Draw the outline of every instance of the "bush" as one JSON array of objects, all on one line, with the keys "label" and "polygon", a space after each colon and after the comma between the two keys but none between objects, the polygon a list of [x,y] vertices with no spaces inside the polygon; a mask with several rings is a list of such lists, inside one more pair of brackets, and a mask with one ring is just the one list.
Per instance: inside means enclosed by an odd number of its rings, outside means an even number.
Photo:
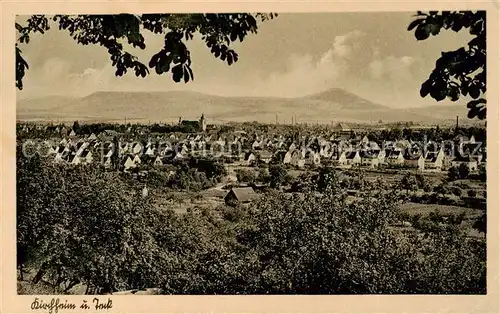
[{"label": "bush", "polygon": [[221,210],[223,218],[231,222],[237,222],[242,220],[245,215],[245,211],[243,210],[241,206],[235,206],[237,205],[233,206],[223,206],[222,210]]},{"label": "bush", "polygon": [[270,182],[270,186],[273,188],[277,188],[285,184],[289,178],[287,175],[288,174],[286,169],[280,164],[276,165],[270,165],[269,168]]},{"label": "bush", "polygon": [[261,183],[266,183],[270,181],[270,177],[269,172],[267,168],[260,168],[258,172],[257,178],[256,180]]},{"label": "bush", "polygon": [[237,169],[235,171],[237,179],[240,183],[254,183],[254,182],[256,179],[255,173],[253,170],[243,169]]},{"label": "bush", "polygon": [[466,164],[462,163],[459,167],[458,170],[460,179],[464,179],[468,178],[470,170]]},{"label": "bush", "polygon": [[479,174],[479,178],[482,182],[486,182],[486,167],[482,164],[478,166]]},{"label": "bush", "polygon": [[467,195],[470,197],[475,197],[477,196],[477,192],[476,191],[471,189],[472,190],[468,190],[467,193]]},{"label": "bush", "polygon": [[453,194],[454,195],[459,196],[459,198],[462,194],[462,189],[458,187],[454,186],[454,188],[453,186],[451,190]]},{"label": "bush", "polygon": [[448,177],[449,181],[454,181],[460,178],[460,176],[458,168],[454,166],[453,166],[448,169]]}]

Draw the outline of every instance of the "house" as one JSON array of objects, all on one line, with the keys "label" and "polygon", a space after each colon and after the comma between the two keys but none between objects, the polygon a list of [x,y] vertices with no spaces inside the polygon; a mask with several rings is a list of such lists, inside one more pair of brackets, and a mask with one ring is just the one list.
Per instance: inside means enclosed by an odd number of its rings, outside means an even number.
[{"label": "house", "polygon": [[113,156],[114,150],[112,149],[107,148],[104,152],[104,158],[111,158]]},{"label": "house", "polygon": [[255,163],[256,162],[256,158],[255,154],[251,152],[247,152],[245,155],[245,156],[244,160],[247,165],[251,165]]},{"label": "house", "polygon": [[332,160],[334,164],[337,164],[341,166],[347,165],[346,151],[338,151],[332,155]]},{"label": "house", "polygon": [[311,151],[307,151],[305,155],[305,164],[312,166],[318,166],[320,163],[321,162],[320,155],[319,153]]},{"label": "house", "polygon": [[149,156],[154,156],[155,154],[155,148],[151,146],[149,146],[146,151],[145,154]]},{"label": "house", "polygon": [[83,142],[85,143],[78,143],[76,147],[77,147],[77,149],[76,153],[79,157],[81,155],[84,150],[86,150],[89,145],[87,142]]},{"label": "house", "polygon": [[443,148],[438,149],[440,150],[434,151],[428,151],[425,157],[425,169],[442,169],[443,167],[444,158],[445,156]]},{"label": "house", "polygon": [[259,152],[259,160],[267,164],[270,163],[271,160],[273,156],[269,151],[267,151],[264,150]]},{"label": "house", "polygon": [[252,145],[252,149],[259,149],[261,147],[262,143],[263,142],[260,142],[256,140],[257,141],[254,141]]},{"label": "house", "polygon": [[361,164],[362,166],[366,166],[372,168],[376,168],[380,164],[380,160],[379,157],[380,151],[372,150],[365,150],[360,152],[359,154],[361,158]]},{"label": "house", "polygon": [[409,167],[413,168],[417,168],[419,170],[424,170],[425,166],[425,159],[422,154],[417,154],[415,153],[413,154],[409,152],[406,152],[403,157],[404,157],[404,164]]},{"label": "house", "polygon": [[153,164],[156,166],[163,166],[164,164],[163,159],[159,156],[157,156],[154,161]]},{"label": "house", "polygon": [[141,159],[140,159],[139,155],[135,155],[133,158],[133,162],[136,164],[140,164],[141,163]]},{"label": "house", "polygon": [[78,157],[80,158],[81,163],[88,164],[92,163],[93,159],[93,157],[92,152],[88,150],[84,150]]},{"label": "house", "polygon": [[348,165],[357,165],[361,164],[361,158],[360,154],[358,150],[354,150],[356,151],[350,151],[345,153],[345,158]]},{"label": "house", "polygon": [[344,123],[338,123],[333,129],[334,132],[337,133],[350,133],[352,131],[351,127]]},{"label": "house", "polygon": [[392,165],[403,165],[404,163],[404,156],[402,151],[400,150],[395,149],[393,150],[386,150],[386,160],[387,164]]},{"label": "house", "polygon": [[361,139],[361,143],[368,144],[370,142],[368,136],[366,135]]},{"label": "house", "polygon": [[97,140],[97,137],[93,132],[88,138],[89,141],[93,141]]},{"label": "house", "polygon": [[469,171],[477,171],[478,169],[478,161],[471,157],[459,156],[452,160],[451,165],[454,167],[460,167],[460,165],[464,164],[468,167]]},{"label": "house", "polygon": [[291,163],[293,150],[288,150],[290,151],[287,151],[284,155],[282,160],[283,164],[289,164]]},{"label": "house", "polygon": [[112,162],[110,157],[105,157],[104,160],[103,164],[105,168],[111,168],[112,166]]},{"label": "house", "polygon": [[459,155],[472,158],[477,160],[478,163],[481,163],[483,157],[482,150],[482,143],[474,143],[470,143],[464,144],[459,151]]},{"label": "house", "polygon": [[73,130],[71,130],[71,132],[69,134],[70,137],[75,137],[76,136],[76,132]]},{"label": "house", "polygon": [[54,162],[56,163],[60,163],[66,161],[67,161],[70,156],[70,151],[68,150],[63,150],[63,151],[56,153],[55,157],[54,158]]},{"label": "house", "polygon": [[70,154],[68,161],[70,164],[75,165],[81,164],[82,162],[79,156],[75,154]]},{"label": "house", "polygon": [[143,145],[139,143],[136,143],[136,144],[132,146],[132,151],[131,151],[132,153],[137,155],[137,154],[141,153],[143,149]]},{"label": "house", "polygon": [[301,168],[305,166],[305,160],[302,155],[302,153],[301,151],[296,149],[292,152],[290,160],[290,164],[293,166],[299,167]]},{"label": "house", "polygon": [[224,200],[227,205],[231,205],[237,203],[244,204],[249,203],[254,200],[258,198],[258,194],[254,191],[252,187],[242,187],[238,188],[233,188],[229,191]]},{"label": "house", "polygon": [[125,171],[129,170],[127,169],[135,168],[136,166],[135,162],[133,160],[130,156],[127,156],[127,157],[124,164]]},{"label": "house", "polygon": [[174,153],[173,158],[173,160],[179,160],[183,159],[188,155],[182,152],[176,152],[178,153]]},{"label": "house", "polygon": [[120,144],[119,153],[122,155],[124,155],[128,153],[130,148],[130,144],[128,143],[122,143],[124,144]]}]

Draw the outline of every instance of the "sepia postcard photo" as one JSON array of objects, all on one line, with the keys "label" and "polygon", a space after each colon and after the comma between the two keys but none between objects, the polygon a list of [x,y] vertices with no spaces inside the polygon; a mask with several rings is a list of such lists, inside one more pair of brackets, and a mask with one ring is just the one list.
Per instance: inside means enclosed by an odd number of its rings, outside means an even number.
[{"label": "sepia postcard photo", "polygon": [[197,303],[200,312],[231,312],[239,301],[241,310],[261,312],[281,297],[294,298],[306,297],[311,307],[281,300],[286,311],[360,311],[362,304],[335,308],[335,302],[364,303],[358,298],[378,295],[386,300],[385,312],[412,312],[411,305],[428,304],[427,312],[498,312],[498,213],[498,133],[498,32],[497,2],[480,5],[437,5],[438,10],[416,3],[397,9],[374,3],[369,8],[353,3],[344,8],[339,4],[312,11],[307,4],[292,6],[233,4],[219,10],[209,5],[173,10],[164,5],[126,6],[97,4],[57,10],[57,5],[30,10],[31,2],[15,11],[13,3],[2,5],[8,22],[2,22],[2,64],[9,69],[2,77],[2,187],[2,277],[11,280],[1,288],[12,302],[6,313],[136,312],[163,311],[160,305],[147,300],[155,295],[170,313],[174,302]]}]

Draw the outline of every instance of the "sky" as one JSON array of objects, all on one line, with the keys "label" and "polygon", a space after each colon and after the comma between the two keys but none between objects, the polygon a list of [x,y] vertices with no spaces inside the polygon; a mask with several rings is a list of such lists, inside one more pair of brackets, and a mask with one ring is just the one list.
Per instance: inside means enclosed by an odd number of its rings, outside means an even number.
[{"label": "sky", "polygon": [[[253,96],[298,97],[316,93],[335,87],[342,88],[376,103],[396,108],[415,107],[434,105],[436,101],[430,98],[422,99],[419,94],[420,86],[430,74],[442,51],[454,50],[466,44],[471,38],[467,32],[442,31],[438,36],[417,42],[413,33],[406,30],[416,12],[342,13],[282,13],[276,18],[259,25],[258,33],[249,35],[242,43],[236,42],[232,47],[239,55],[239,61],[230,66],[214,57],[199,38],[186,42],[191,54],[195,80],[186,84],[173,82],[170,74],[159,76],[152,70],[146,78],[136,78],[132,70],[122,77],[115,77],[106,49],[100,46],[83,46],[76,43],[68,34],[53,27],[44,35],[33,35],[29,44],[19,45],[30,67],[24,79],[24,90],[18,92],[18,98],[32,98],[50,95],[85,96],[97,91],[158,91],[187,90],[224,96]],[[163,36],[145,32],[146,50],[129,48],[145,65],[153,55],[162,48]],[[17,17],[22,22],[25,18]]]}]

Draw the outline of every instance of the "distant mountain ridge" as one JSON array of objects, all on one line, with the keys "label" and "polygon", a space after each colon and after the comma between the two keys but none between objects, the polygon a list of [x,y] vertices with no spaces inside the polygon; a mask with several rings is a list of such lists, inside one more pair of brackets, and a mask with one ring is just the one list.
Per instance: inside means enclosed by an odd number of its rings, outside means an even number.
[{"label": "distant mountain ridge", "polygon": [[333,88],[323,92],[296,98],[260,97],[225,97],[187,91],[145,92],[106,91],[96,92],[84,97],[49,96],[32,99],[22,99],[17,102],[17,120],[75,121],[104,121],[113,122],[126,120],[132,122],[175,122],[180,116],[184,119],[198,119],[203,112],[210,123],[256,121],[270,123],[275,123],[277,117],[279,123],[290,123],[293,117],[296,122],[317,123],[332,123],[340,121],[366,123],[408,121],[434,124],[445,121],[454,121],[457,115],[465,119],[467,112],[466,106],[445,106],[438,104],[429,108],[394,109],[372,102],[340,88]]},{"label": "distant mountain ridge", "polygon": [[358,96],[343,89],[339,88],[331,88],[331,89],[310,95],[304,96],[300,98],[307,100],[312,100],[328,102],[334,102],[340,104],[342,108],[349,109],[368,109],[372,110],[377,109],[388,109],[388,107],[378,104],[372,102]]}]

